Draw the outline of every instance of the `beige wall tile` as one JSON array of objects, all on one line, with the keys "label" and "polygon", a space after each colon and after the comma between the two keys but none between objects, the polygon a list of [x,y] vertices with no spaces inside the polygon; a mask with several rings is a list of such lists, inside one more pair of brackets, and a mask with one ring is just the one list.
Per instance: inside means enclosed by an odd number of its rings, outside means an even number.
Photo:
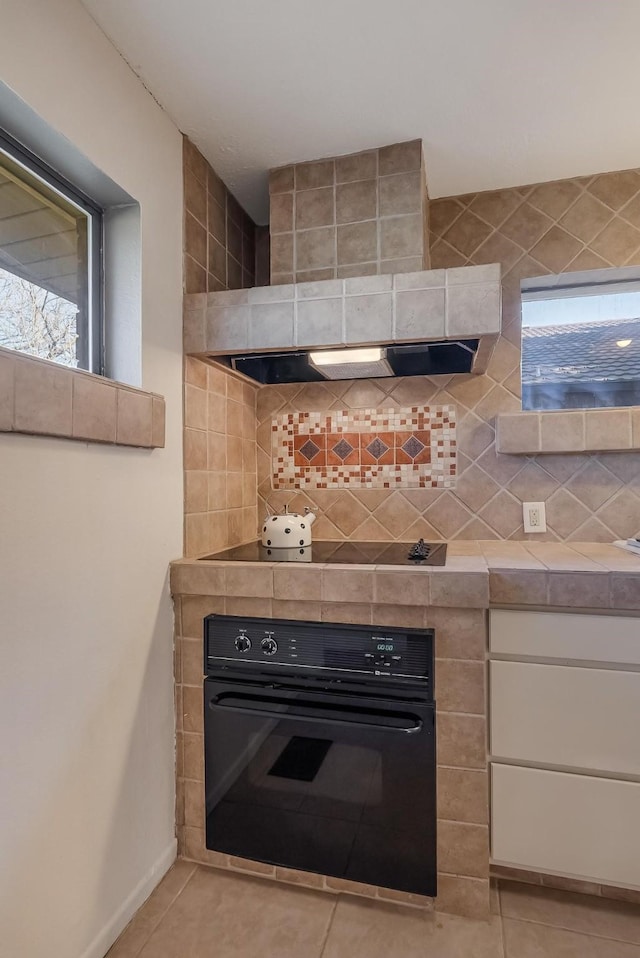
[{"label": "beige wall tile", "polygon": [[445,571],[436,571],[431,578],[431,602],[437,606],[450,606],[458,608],[487,608],[489,592],[488,575],[484,573],[452,573]]},{"label": "beige wall tile", "polygon": [[244,597],[234,597],[225,599],[225,612],[230,615],[253,616],[261,616],[272,617],[272,600],[264,598]]},{"label": "beige wall tile", "polygon": [[297,306],[296,344],[302,346],[311,346],[332,345],[342,340],[342,318],[343,304],[341,298],[300,301]]},{"label": "beige wall tile", "polygon": [[326,602],[360,602],[373,602],[374,582],[374,574],[372,570],[354,570],[348,567],[333,567],[335,568],[322,570],[322,599]]},{"label": "beige wall tile", "polygon": [[208,474],[205,470],[186,470],[184,475],[185,483],[185,513],[204,513],[208,511],[208,487],[209,485]]},{"label": "beige wall tile", "polygon": [[318,569],[311,567],[305,568],[298,564],[275,566],[273,573],[273,599],[302,601],[319,601],[322,597],[321,573]]},{"label": "beige wall tile", "polygon": [[151,444],[153,409],[151,396],[133,392],[119,388],[117,400],[117,441],[124,444],[149,447]]},{"label": "beige wall tile", "polygon": [[15,361],[14,373],[15,377],[15,402],[14,429],[22,432],[55,435],[72,435],[72,389],[73,371],[55,365],[31,360]]},{"label": "beige wall tile", "polygon": [[185,732],[196,732],[203,735],[203,693],[201,687],[194,687],[186,686],[182,688],[183,711],[183,728]]},{"label": "beige wall tile", "polygon": [[199,828],[204,828],[205,821],[204,804],[204,786],[202,782],[195,782],[184,780],[184,821],[186,825]]},{"label": "beige wall tile", "polygon": [[337,230],[337,262],[341,265],[371,261],[377,259],[377,224],[375,220],[339,226]]},{"label": "beige wall tile", "polygon": [[445,288],[436,288],[401,291],[396,292],[395,331],[395,339],[414,342],[423,338],[445,337]]},{"label": "beige wall tile", "polygon": [[437,850],[439,870],[450,874],[489,879],[489,839],[488,826],[438,820],[437,827]]},{"label": "beige wall tile", "polygon": [[609,578],[607,574],[591,573],[572,573],[554,572],[549,574],[549,605],[583,608],[609,608]]},{"label": "beige wall tile", "polygon": [[[293,233],[283,233],[271,237],[270,252],[271,274],[286,274],[290,277],[293,270],[294,263],[293,258]],[[290,278],[283,281],[288,283],[292,281]]]},{"label": "beige wall tile", "polygon": [[295,265],[296,271],[317,269],[335,265],[336,259],[336,240],[334,227],[325,227],[317,229],[310,229],[297,234],[296,241],[296,260]]},{"label": "beige wall tile", "polygon": [[634,449],[640,449],[640,409],[632,409],[632,440]]},{"label": "beige wall tile", "polygon": [[320,621],[321,617],[321,606],[319,602],[299,601],[296,599],[273,599],[272,608],[274,618],[294,619],[300,621]]},{"label": "beige wall tile", "polygon": [[117,390],[112,384],[104,382],[99,379],[78,375],[73,378],[72,432],[74,437],[106,442],[115,442],[116,436]]},{"label": "beige wall tile", "polygon": [[[172,565],[170,578],[172,595],[176,596],[189,597],[197,596],[204,607],[218,601],[208,598],[214,596],[224,596],[225,590],[225,565],[203,563],[196,566],[176,564]],[[201,626],[197,632],[186,632],[183,634],[190,638],[201,637],[202,631]],[[191,603],[187,602],[187,607],[191,609]],[[220,611],[219,607],[209,611]],[[189,620],[189,625],[193,625],[193,620]],[[202,617],[210,612],[206,610]]]},{"label": "beige wall tile", "polygon": [[420,170],[417,171],[379,177],[379,210],[380,216],[398,215],[412,213],[421,213],[423,201],[422,188],[422,176]]},{"label": "beige wall tile", "polygon": [[165,444],[165,431],[166,411],[165,400],[161,397],[154,396],[152,400],[152,446],[156,448],[164,448]]},{"label": "beige wall tile", "polygon": [[423,229],[422,216],[417,214],[412,214],[404,216],[392,216],[379,221],[380,245],[380,255],[382,259],[395,259],[403,257],[422,256],[423,252]]},{"label": "beige wall tile", "polygon": [[184,465],[186,470],[206,470],[207,466],[207,434],[204,430],[184,429]]},{"label": "beige wall tile", "polygon": [[342,183],[359,180],[366,180],[375,177],[377,173],[377,151],[374,150],[335,158],[336,183]]},{"label": "beige wall tile", "polygon": [[483,662],[469,662],[457,660],[440,659],[436,660],[436,687],[438,708],[447,711],[483,715],[485,711],[485,667]]},{"label": "beige wall tile", "polygon": [[482,770],[456,769],[439,766],[437,772],[437,819],[488,825],[488,777],[486,772]]},{"label": "beige wall tile", "polygon": [[385,603],[392,605],[425,606],[430,605],[430,583],[432,578],[425,568],[414,571],[393,572],[389,571],[376,571],[375,578],[375,600],[378,604]]},{"label": "beige wall tile", "polygon": [[630,409],[611,409],[607,410],[586,410],[585,415],[586,439],[586,449],[595,451],[616,450],[625,450],[631,448],[632,437],[631,414]]},{"label": "beige wall tile", "polygon": [[437,721],[438,727],[437,760],[438,764],[451,767],[474,768],[484,769],[486,765],[485,719],[481,716],[456,714],[443,712],[438,714]]},{"label": "beige wall tile", "polygon": [[208,422],[207,409],[207,395],[206,390],[197,387],[188,383],[185,387],[185,401],[184,422],[185,426],[200,429],[206,430]]},{"label": "beige wall tile", "polygon": [[195,556],[208,554],[210,550],[209,524],[207,513],[201,513],[199,514],[189,514],[185,516],[185,556]]},{"label": "beige wall tile", "polygon": [[265,349],[287,345],[291,346],[294,342],[294,302],[252,304],[249,328],[249,344],[252,349]]},{"label": "beige wall tile", "polygon": [[442,912],[463,915],[470,918],[486,919],[489,914],[489,879],[476,879],[450,875],[438,874],[438,894],[436,902],[436,910]]},{"label": "beige wall tile", "polygon": [[270,214],[269,227],[271,234],[286,232],[290,232],[294,229],[293,212],[293,193],[280,193],[271,195],[270,204]]},{"label": "beige wall tile", "polygon": [[437,658],[446,659],[483,660],[487,644],[487,616],[485,610],[439,608],[431,606],[426,610],[427,618],[427,626],[435,629],[435,647]]},{"label": "beige wall tile", "polygon": [[547,603],[548,585],[548,578],[546,572],[522,572],[514,570],[490,572],[490,604],[523,605],[543,605]]},{"label": "beige wall tile", "polygon": [[334,224],[335,220],[334,191],[332,187],[300,191],[295,194],[295,230],[305,230]]},{"label": "beige wall tile", "polygon": [[413,140],[382,147],[378,152],[379,176],[421,169],[422,162],[422,140]]},{"label": "beige wall tile", "polygon": [[346,339],[348,344],[353,345],[363,342],[370,342],[372,338],[383,340],[391,339],[393,316],[392,293],[382,293],[349,297],[344,302],[345,315]]},{"label": "beige wall tile", "polygon": [[372,606],[361,603],[332,601],[330,602],[323,602],[321,606],[321,621],[354,624],[370,625],[372,621]]},{"label": "beige wall tile", "polygon": [[257,568],[253,565],[245,565],[241,563],[236,563],[227,567],[226,572],[226,595],[235,597],[239,596],[262,597],[271,598],[273,593],[273,571],[269,566]]},{"label": "beige wall tile", "polygon": [[374,178],[355,182],[344,183],[336,187],[336,220],[338,224],[355,222],[375,219],[377,214],[377,182]]},{"label": "beige wall tile", "polygon": [[269,191],[271,194],[284,192],[294,189],[294,166],[287,166],[271,170],[269,176]]},{"label": "beige wall tile", "polygon": [[392,605],[386,604],[374,604],[372,608],[372,619],[374,625],[383,626],[395,626],[403,628],[425,628],[426,608],[421,605],[412,606]]},{"label": "beige wall tile", "polygon": [[585,433],[584,414],[580,412],[559,412],[541,415],[541,449],[545,452],[565,452],[580,451],[585,449]]},{"label": "beige wall tile", "polygon": [[497,417],[497,437],[496,448],[499,453],[533,453],[540,450],[540,421],[537,413],[522,412],[514,414],[502,414]]},{"label": "beige wall tile", "polygon": [[210,614],[222,614],[225,610],[225,601],[223,596],[217,595],[184,595],[181,600],[182,614],[182,636],[202,640],[203,636],[203,619]]},{"label": "beige wall tile", "polygon": [[298,164],[295,168],[295,189],[298,191],[308,190],[320,187],[332,186],[334,182],[334,159],[329,159],[308,163]]},{"label": "beige wall tile", "polygon": [[336,275],[340,279],[375,276],[378,272],[378,262],[371,262],[369,263],[364,263],[352,264],[348,266],[339,266],[336,271]]},{"label": "beige wall tile", "polygon": [[184,777],[193,781],[200,782],[204,782],[204,736],[200,734],[189,732],[182,733],[183,749],[183,763]]},{"label": "beige wall tile", "polygon": [[611,609],[640,609],[640,576],[634,575],[613,574],[610,578],[610,587],[611,591],[610,600]]}]

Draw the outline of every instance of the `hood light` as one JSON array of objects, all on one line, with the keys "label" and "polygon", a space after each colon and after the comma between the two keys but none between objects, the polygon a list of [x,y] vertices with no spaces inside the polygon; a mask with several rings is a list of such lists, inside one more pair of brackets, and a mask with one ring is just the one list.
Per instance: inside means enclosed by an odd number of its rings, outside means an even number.
[{"label": "hood light", "polygon": [[617,340],[616,345],[620,348],[625,348],[629,346],[632,342],[632,340],[630,339],[623,339],[618,341]]},{"label": "hood light", "polygon": [[392,376],[393,370],[387,360],[386,351],[383,347],[369,347],[341,350],[331,350],[319,352],[309,352],[309,363],[326,379],[334,380],[356,378],[374,378]]},{"label": "hood light", "polygon": [[337,350],[333,350],[318,352],[310,352],[309,356],[311,361],[315,366],[332,365],[340,365],[346,363],[372,363],[379,362],[383,357],[383,349],[379,347],[368,348]]}]

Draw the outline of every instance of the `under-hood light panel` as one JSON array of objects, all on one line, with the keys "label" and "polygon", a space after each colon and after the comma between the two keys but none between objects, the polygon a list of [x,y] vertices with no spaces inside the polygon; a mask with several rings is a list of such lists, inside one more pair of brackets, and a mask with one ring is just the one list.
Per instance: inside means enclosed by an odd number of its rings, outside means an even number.
[{"label": "under-hood light panel", "polygon": [[340,350],[314,351],[309,353],[309,362],[324,378],[332,380],[342,380],[352,378],[372,378],[394,376],[393,370],[386,359],[386,350],[381,347],[366,347]]}]

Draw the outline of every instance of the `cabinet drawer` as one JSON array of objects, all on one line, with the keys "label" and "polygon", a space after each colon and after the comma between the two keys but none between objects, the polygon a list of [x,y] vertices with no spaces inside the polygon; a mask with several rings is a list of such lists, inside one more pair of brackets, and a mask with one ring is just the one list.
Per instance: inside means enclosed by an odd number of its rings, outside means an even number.
[{"label": "cabinet drawer", "polygon": [[564,773],[496,764],[492,766],[492,860],[497,863],[625,886],[640,886],[640,784]]},{"label": "cabinet drawer", "polygon": [[495,653],[534,656],[540,658],[572,659],[623,664],[640,664],[640,618],[588,615],[564,613],[493,610],[490,614],[490,652]]},{"label": "cabinet drawer", "polygon": [[490,704],[491,754],[498,759],[511,759],[545,765],[557,765],[616,774],[640,775],[640,736],[638,729],[640,710],[640,672],[501,661],[491,661],[490,666]]}]

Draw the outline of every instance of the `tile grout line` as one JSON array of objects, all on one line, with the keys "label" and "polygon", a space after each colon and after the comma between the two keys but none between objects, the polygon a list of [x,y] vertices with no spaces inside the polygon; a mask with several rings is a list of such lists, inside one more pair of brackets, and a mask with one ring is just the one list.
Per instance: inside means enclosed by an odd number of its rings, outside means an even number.
[{"label": "tile grout line", "polygon": [[317,958],[323,958],[326,948],[333,923],[340,895],[336,895],[331,912],[322,944],[321,949]]},{"label": "tile grout line", "polygon": [[[191,872],[182,886],[168,904],[166,908],[158,918],[157,922],[154,923],[148,935],[145,940],[132,958],[138,958],[149,942],[152,936],[182,893],[190,882],[198,867],[198,863],[192,862],[193,866]],[[111,947],[114,948],[124,937],[127,931],[135,922],[140,912],[149,901],[154,894],[158,886],[155,887],[147,899],[136,912],[121,934]],[[177,858],[176,863],[183,859]]]},{"label": "tile grout line", "polygon": [[[504,924],[504,919],[531,925],[537,925],[559,931],[577,935],[590,939],[595,939],[603,942],[608,941],[625,944],[638,948],[640,955],[640,941],[632,941],[628,939],[617,938],[600,934],[596,931],[591,932],[556,924],[550,924],[547,922],[536,919],[527,918],[511,915],[501,915],[501,919]],[[536,886],[530,887],[539,888],[545,888],[545,886]],[[584,897],[597,897],[595,896],[590,896],[584,895]],[[553,891],[552,887],[546,890]],[[601,899],[604,901],[609,901],[609,899]]]}]

